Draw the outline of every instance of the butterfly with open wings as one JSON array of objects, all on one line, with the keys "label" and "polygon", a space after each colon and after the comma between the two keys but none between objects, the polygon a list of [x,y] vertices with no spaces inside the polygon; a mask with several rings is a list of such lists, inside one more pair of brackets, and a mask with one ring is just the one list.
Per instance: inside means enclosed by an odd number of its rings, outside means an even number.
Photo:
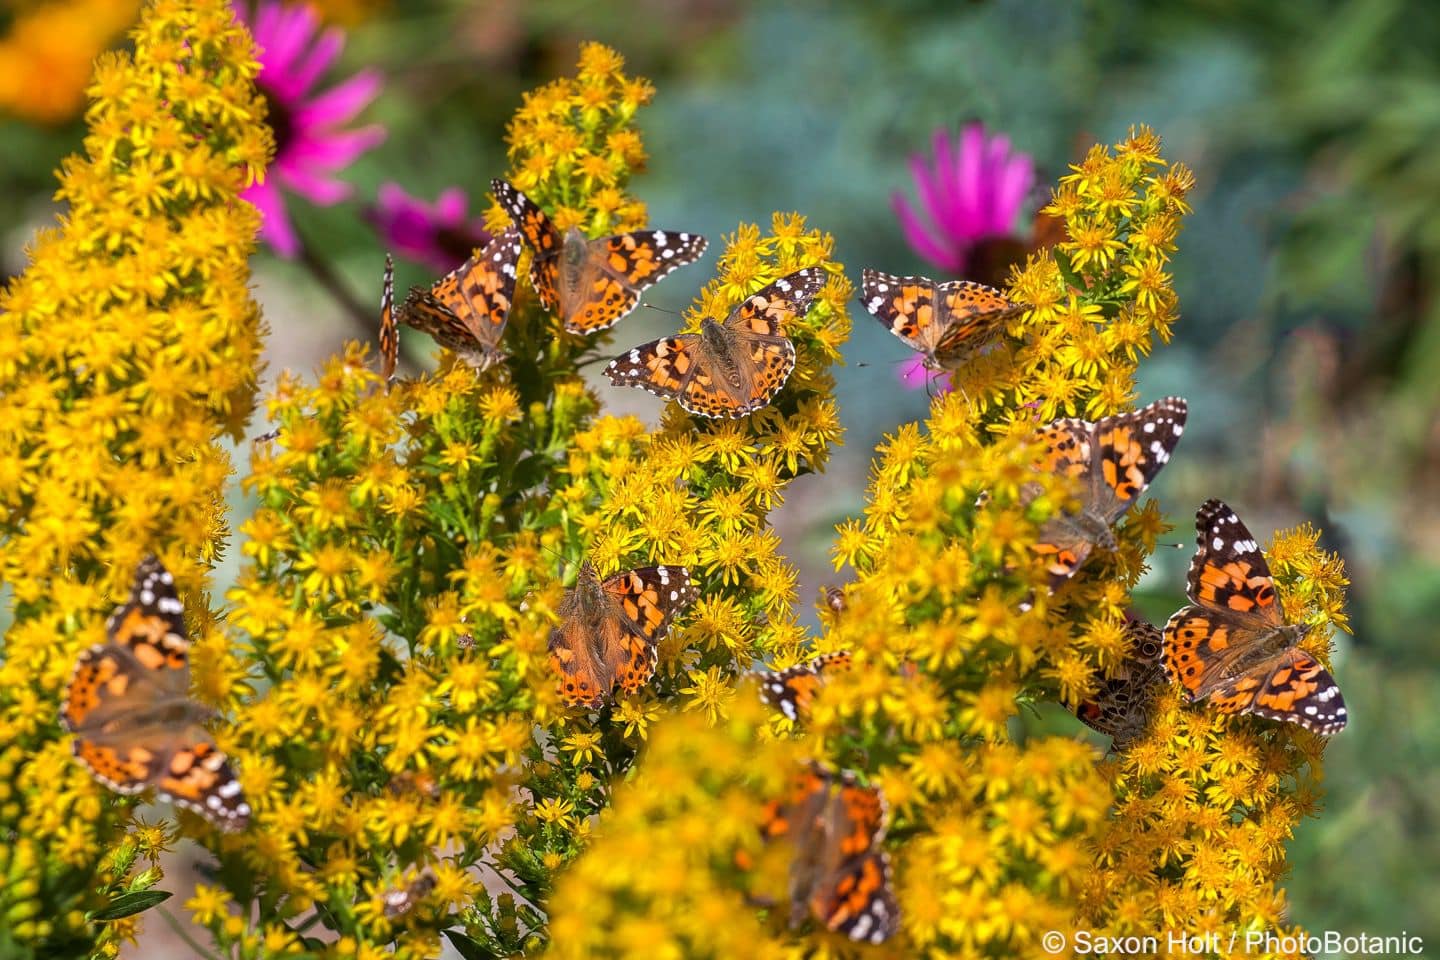
[{"label": "butterfly with open wings", "polygon": [[138,566],[129,598],[107,621],[108,642],[86,649],[78,659],[62,700],[61,721],[74,736],[74,754],[104,786],[122,794],[134,794],[154,786],[162,798],[201,814],[224,830],[243,830],[252,812],[230,765],[202,724],[215,712],[190,698],[189,641],[183,621],[183,607],[175,591],[173,578],[156,557],[149,557]]},{"label": "butterfly with open wings", "polygon": [[707,248],[707,240],[698,234],[663,230],[643,230],[590,239],[575,227],[562,234],[547,214],[527,196],[503,179],[491,180],[492,192],[520,229],[533,253],[530,275],[532,285],[546,310],[558,311],[566,331],[578,334],[589,334],[609,328],[638,307],[642,293],[672,271],[697,260]]},{"label": "butterfly with open wings", "polygon": [[1167,397],[1136,411],[1103,418],[1093,422],[1076,419],[1060,419],[1044,425],[1038,433],[1043,452],[1041,468],[1079,481],[1081,510],[1052,517],[1041,530],[1034,548],[1046,561],[1052,591],[1075,575],[1096,547],[1114,551],[1116,544],[1112,526],[1127,512],[1168,461],[1183,433],[1188,410],[1184,398]]},{"label": "butterfly with open wings", "polygon": [[769,802],[762,815],[761,834],[767,842],[786,838],[793,846],[790,873],[791,926],[799,926],[809,915],[829,929],[861,942],[880,943],[892,936],[898,928],[899,908],[891,885],[889,859],[881,847],[887,807],[878,788],[862,785],[851,771],[833,773],[816,764],[808,764],[798,772],[786,797]]},{"label": "butterfly with open wings", "polygon": [[562,623],[551,632],[549,647],[552,667],[560,678],[560,698],[568,705],[600,709],[618,684],[624,694],[634,694],[641,690],[654,674],[657,660],[657,647],[674,617],[692,601],[695,594],[687,568],[676,566],[651,566],[620,572],[602,581],[588,559],[581,566],[577,583],[566,595],[557,611]]},{"label": "butterfly with open wings", "polygon": [[1027,305],[1011,303],[999,290],[971,281],[937,282],[921,276],[897,276],[872,269],[862,271],[861,301],[866,309],[892,333],[921,355],[926,368],[933,371],[955,370],[1000,335],[1008,321],[1028,309]]},{"label": "butterfly with open wings", "polygon": [[1311,626],[1288,622],[1282,609],[1271,573],[1258,544],[1232,509],[1214,498],[1203,504],[1197,514],[1198,547],[1188,573],[1187,594],[1193,602],[1172,615],[1164,630],[1163,662],[1166,675],[1182,684],[1191,703],[1203,700],[1223,714],[1248,713],[1269,719],[1292,722],[1321,735],[1332,735],[1345,727],[1349,715],[1335,679],[1312,654],[1299,647]]},{"label": "butterfly with open wings", "polygon": [[699,333],[673,335],[634,348],[612,361],[604,372],[612,384],[639,387],[663,398],[676,400],[689,413],[710,418],[740,418],[767,406],[788,380],[797,360],[794,344],[785,334],[787,324],[805,314],[827,279],[823,269],[811,266],[779,278],[742,302],[722,323],[704,317]]}]

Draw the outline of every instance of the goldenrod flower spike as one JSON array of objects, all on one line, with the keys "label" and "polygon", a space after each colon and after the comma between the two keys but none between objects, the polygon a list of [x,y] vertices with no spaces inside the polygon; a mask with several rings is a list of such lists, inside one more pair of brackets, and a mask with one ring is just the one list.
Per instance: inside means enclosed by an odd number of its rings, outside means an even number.
[{"label": "goldenrod flower spike", "polygon": [[[7,415],[0,419],[0,580],[14,587],[13,611],[0,665],[0,764],[7,772],[0,812],[0,863],[9,879],[0,893],[1,941],[36,955],[112,955],[132,932],[159,873],[153,862],[174,833],[147,825],[127,838],[125,821],[132,803],[96,784],[74,759],[58,724],[60,694],[81,650],[106,640],[105,619],[125,596],[139,560],[153,551],[173,573],[189,621],[194,699],[223,709],[242,684],[241,672],[206,610],[205,569],[227,538],[223,493],[231,467],[219,439],[239,436],[252,411],[263,327],[249,292],[248,264],[259,219],[237,196],[263,172],[271,144],[252,81],[257,67],[249,39],[222,0],[150,3],[133,32],[134,53],[100,56],[88,89],[84,151],[62,162],[59,198],[67,207],[59,223],[33,240],[26,269],[0,296],[0,387]],[[196,820],[185,820],[187,832],[205,837]],[[87,910],[110,922],[86,922]]]}]

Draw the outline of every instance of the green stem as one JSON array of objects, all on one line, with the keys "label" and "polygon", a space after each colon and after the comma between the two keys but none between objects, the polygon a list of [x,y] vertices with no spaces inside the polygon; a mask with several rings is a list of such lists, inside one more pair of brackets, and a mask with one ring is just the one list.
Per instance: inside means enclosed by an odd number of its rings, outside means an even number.
[{"label": "green stem", "polygon": [[182,939],[194,952],[196,956],[206,958],[210,960],[221,960],[218,956],[210,952],[189,935],[177,919],[165,907],[156,907],[158,911],[178,937]]},{"label": "green stem", "polygon": [[379,322],[379,309],[367,307],[354,294],[336,272],[329,262],[320,257],[312,246],[303,237],[299,237],[300,246],[299,261],[319,284],[344,310],[363,340],[371,339],[376,336]]}]

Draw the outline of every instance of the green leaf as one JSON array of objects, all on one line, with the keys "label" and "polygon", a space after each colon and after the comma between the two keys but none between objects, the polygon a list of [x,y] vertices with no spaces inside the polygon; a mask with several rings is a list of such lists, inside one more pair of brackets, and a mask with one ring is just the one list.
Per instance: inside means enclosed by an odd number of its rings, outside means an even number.
[{"label": "green leaf", "polygon": [[500,956],[467,936],[455,930],[445,930],[444,934],[465,960],[495,960]]},{"label": "green leaf", "polygon": [[124,894],[112,900],[108,906],[86,914],[86,919],[91,922],[109,922],[125,918],[142,912],[168,899],[173,895],[170,891],[158,890],[147,890]]}]

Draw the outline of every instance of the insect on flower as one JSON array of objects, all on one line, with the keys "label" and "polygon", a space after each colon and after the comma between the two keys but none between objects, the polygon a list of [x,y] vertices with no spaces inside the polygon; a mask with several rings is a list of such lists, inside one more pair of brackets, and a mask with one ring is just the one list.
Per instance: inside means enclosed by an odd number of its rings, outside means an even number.
[{"label": "insect on flower", "polygon": [[888,330],[920,354],[925,368],[934,371],[957,369],[999,335],[1007,321],[1027,310],[1025,305],[1011,303],[1000,290],[969,281],[937,282],[924,277],[900,277],[867,268],[863,273],[861,301],[869,312]]},{"label": "insect on flower", "polygon": [[823,269],[808,267],[776,280],[738,305],[723,323],[704,317],[699,334],[680,334],[643,344],[610,362],[604,373],[614,385],[637,386],[665,399],[673,399],[691,414],[713,418],[741,418],[769,404],[791,375],[796,362],[795,346],[784,333],[787,323],[805,314],[826,280]]},{"label": "insect on flower", "polygon": [[383,375],[387,380],[393,371],[398,353],[398,322],[423,331],[470,366],[484,371],[505,357],[500,345],[513,301],[520,244],[518,231],[512,225],[494,237],[485,249],[436,282],[429,290],[413,287],[402,305],[394,307],[392,264],[387,255],[382,294],[380,337]]},{"label": "insect on flower", "polygon": [[889,857],[881,848],[887,808],[878,788],[862,785],[852,772],[831,773],[818,764],[809,764],[796,775],[789,796],[766,805],[760,829],[765,840],[788,839],[795,847],[790,872],[791,926],[799,926],[808,915],[817,918],[826,928],[862,942],[881,943],[898,929],[899,909],[890,881]]},{"label": "insect on flower", "polygon": [[577,583],[566,595],[557,611],[562,621],[551,633],[549,645],[552,666],[560,678],[560,695],[565,704],[599,709],[618,683],[624,694],[638,693],[653,676],[657,659],[657,645],[675,616],[686,608],[695,595],[687,568],[675,566],[653,566],[624,571],[602,581],[589,559],[581,565]]},{"label": "insect on flower", "polygon": [[1231,508],[1214,498],[1203,504],[1197,514],[1198,548],[1188,573],[1187,594],[1194,602],[1173,614],[1164,631],[1164,668],[1167,675],[1182,684],[1191,703],[1204,700],[1223,714],[1250,713],[1270,719],[1292,722],[1323,736],[1342,731],[1349,717],[1337,683],[1312,654],[1299,647],[1310,626],[1286,621],[1269,567],[1252,535]]},{"label": "insect on flower", "polygon": [[190,698],[189,641],[183,621],[183,606],[176,593],[172,574],[152,555],[138,566],[128,601],[119,607],[107,622],[108,641],[81,653],[62,701],[61,720],[74,735],[74,754],[102,784],[121,794],[136,794],[154,785],[162,798],[201,814],[224,830],[244,829],[252,812],[230,765],[202,724],[215,712]]},{"label": "insect on flower", "polygon": [[1111,526],[1127,512],[1169,459],[1182,434],[1188,409],[1184,398],[1167,397],[1135,412],[1102,418],[1094,423],[1078,419],[1059,419],[1043,426],[1038,435],[1044,449],[1043,468],[1080,482],[1081,510],[1052,518],[1043,526],[1034,550],[1046,559],[1053,591],[1076,573],[1096,547],[1114,551],[1116,544]]},{"label": "insect on flower", "polygon": [[698,259],[707,247],[707,240],[698,234],[657,230],[638,231],[590,239],[575,227],[562,234],[541,208],[506,181],[491,180],[492,191],[514,219],[534,253],[530,273],[532,285],[546,310],[558,310],[566,330],[579,334],[594,333],[614,325],[638,306],[641,294],[675,269]]}]

